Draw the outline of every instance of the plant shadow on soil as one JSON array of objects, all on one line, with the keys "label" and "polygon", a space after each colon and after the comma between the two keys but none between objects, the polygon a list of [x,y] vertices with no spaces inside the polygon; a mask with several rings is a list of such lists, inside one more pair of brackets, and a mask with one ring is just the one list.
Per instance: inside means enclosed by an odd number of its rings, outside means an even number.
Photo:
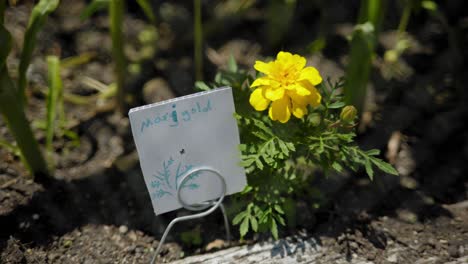
[{"label": "plant shadow on soil", "polygon": [[[87,224],[126,225],[130,229],[142,230],[147,233],[156,237],[160,237],[169,220],[175,217],[176,213],[166,214],[162,217],[155,217],[143,180],[137,169],[127,174],[122,174],[115,169],[111,168],[98,175],[94,175],[78,180],[69,181],[54,180],[42,191],[36,192],[28,204],[19,206],[7,215],[0,216],[1,236],[0,252],[5,247],[8,237],[13,236],[25,244],[32,244],[38,246],[48,245],[55,238]],[[368,225],[373,218],[368,217],[362,220],[352,214],[356,208],[351,212],[337,211],[339,219],[332,219],[336,227],[322,235],[333,237],[338,237],[345,231],[349,232],[355,229],[359,231],[378,248],[385,247],[386,235]],[[451,217],[450,212],[437,205],[429,206],[431,214],[426,210],[419,210],[418,217],[421,220],[433,218],[443,215]],[[322,219],[325,221],[318,220],[319,225],[312,229],[316,230],[329,230],[327,219]],[[209,216],[208,221],[214,224],[213,220],[217,218],[217,223],[222,223],[220,214],[216,216]],[[219,224],[218,237],[222,237],[224,229]],[[35,214],[40,216],[35,221],[31,216]],[[345,187],[344,193],[349,192],[349,187]],[[346,194],[340,200],[345,201]],[[353,190],[354,195],[360,190]],[[330,218],[330,216],[321,215],[325,218]],[[386,202],[378,201],[379,205]],[[278,251],[278,255],[285,254]],[[172,232],[177,232],[177,228]]]},{"label": "plant shadow on soil", "polygon": [[[465,156],[450,151],[458,146],[467,146],[465,131],[467,125],[451,125],[467,116],[463,105],[454,105],[455,111],[434,114],[417,125],[423,129],[436,125],[451,128],[444,131],[432,130],[423,135],[423,140],[411,146],[413,158],[415,163],[413,170],[418,173],[411,175],[417,183],[417,187],[409,188],[401,184],[402,178],[389,175],[376,175],[374,182],[370,182],[361,172],[354,175],[337,175],[333,177],[317,177],[316,187],[324,191],[327,201],[319,211],[311,212],[310,206],[306,207],[307,212],[299,211],[310,216],[298,221],[297,226],[284,231],[280,236],[296,235],[298,230],[304,229],[317,241],[317,245],[322,246],[321,237],[331,237],[340,243],[345,256],[350,260],[356,249],[352,246],[357,241],[363,245],[367,244],[373,249],[386,249],[388,240],[399,241],[399,234],[392,234],[372,225],[374,221],[384,216],[414,223],[425,223],[441,217],[452,219],[454,215],[442,205],[457,202],[464,199],[465,185],[464,171],[466,171]],[[170,220],[186,212],[181,211],[173,212],[155,217],[147,190],[137,163],[127,171],[123,172],[114,167],[77,179],[65,181],[56,179],[44,185],[44,190],[35,191],[30,200],[24,205],[18,205],[10,212],[0,216],[0,251],[4,251],[8,244],[8,238],[13,237],[29,247],[47,247],[59,237],[90,224],[101,225],[126,226],[131,230],[139,230],[158,240]],[[205,242],[224,237],[222,217],[218,211],[206,218],[176,225],[167,242],[177,241],[181,245],[178,235],[181,231],[190,230],[199,225]],[[382,127],[378,125],[359,140],[364,145],[378,146],[388,142],[391,135],[385,131],[411,130],[412,125],[403,118],[394,118],[395,123],[388,122]],[[271,251],[272,257],[290,255],[288,241],[281,241]],[[184,251],[194,253],[196,248],[184,245]],[[385,121],[387,115],[394,115],[394,109],[390,108],[388,113],[383,113]],[[103,138],[96,134],[96,147]],[[397,107],[404,109],[409,108],[403,104]],[[415,115],[414,120],[420,120],[421,116]],[[313,201],[305,201],[307,205]],[[401,110],[396,112],[407,113]]]}]

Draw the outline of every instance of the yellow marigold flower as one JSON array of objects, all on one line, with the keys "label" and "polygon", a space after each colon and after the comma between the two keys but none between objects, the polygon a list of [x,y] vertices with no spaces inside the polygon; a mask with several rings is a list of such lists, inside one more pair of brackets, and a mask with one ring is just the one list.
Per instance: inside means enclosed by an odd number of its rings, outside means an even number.
[{"label": "yellow marigold flower", "polygon": [[250,97],[249,103],[258,111],[265,111],[269,106],[269,117],[273,120],[277,120],[285,124],[290,119],[291,113],[297,118],[301,118],[308,113],[307,107],[309,104],[316,108],[321,103],[321,95],[315,87],[323,80],[315,67],[305,67],[307,61],[304,57],[286,52],[281,51],[277,55],[276,61],[266,63],[261,61],[256,61],[254,68],[258,71],[266,75],[259,78],[252,83],[251,88],[255,88]]}]

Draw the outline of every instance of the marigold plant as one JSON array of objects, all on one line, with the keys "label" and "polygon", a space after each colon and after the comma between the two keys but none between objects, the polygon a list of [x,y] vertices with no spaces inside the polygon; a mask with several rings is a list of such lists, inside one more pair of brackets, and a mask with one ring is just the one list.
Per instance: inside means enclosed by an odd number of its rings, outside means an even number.
[{"label": "marigold plant", "polygon": [[[246,169],[249,184],[242,193],[232,197],[231,215],[235,214],[233,225],[239,225],[241,239],[250,231],[257,232],[270,231],[274,238],[278,238],[279,234],[278,224],[294,226],[296,217],[296,205],[299,200],[308,201],[312,209],[320,206],[321,191],[314,186],[313,177],[326,174],[330,171],[343,172],[345,168],[358,172],[362,169],[373,179],[375,166],[385,173],[398,174],[393,167],[379,158],[380,152],[376,150],[363,151],[354,142],[354,132],[356,111],[354,107],[345,105],[341,93],[344,83],[341,79],[335,82],[323,80],[315,67],[306,67],[306,58],[287,52],[278,52],[276,60],[269,62],[256,61],[254,68],[263,75],[255,78],[237,66],[233,58],[229,60],[227,70],[222,70],[217,74],[213,83],[196,82],[196,87],[203,91],[222,86],[229,86],[233,88],[236,111],[241,140],[242,164]],[[268,116],[262,111],[268,109]],[[291,114],[296,117],[291,119]]]}]

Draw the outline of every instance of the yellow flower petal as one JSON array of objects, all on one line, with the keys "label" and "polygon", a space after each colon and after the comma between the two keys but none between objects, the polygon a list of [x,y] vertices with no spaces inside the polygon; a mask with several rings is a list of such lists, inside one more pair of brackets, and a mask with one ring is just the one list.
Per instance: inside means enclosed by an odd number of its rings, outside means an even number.
[{"label": "yellow flower petal", "polygon": [[297,118],[301,118],[308,113],[308,111],[307,106],[300,105],[296,103],[293,101],[292,111],[293,115],[297,117]]},{"label": "yellow flower petal", "polygon": [[318,90],[312,85],[307,81],[301,81],[302,86],[307,88],[310,92],[310,95],[307,96],[307,101],[314,107],[316,107],[320,105],[321,100],[321,96]]},{"label": "yellow flower petal", "polygon": [[265,86],[265,97],[270,100],[272,101],[276,101],[282,98],[283,98],[284,94],[285,94],[285,90],[281,88],[275,88],[267,86],[266,88]]},{"label": "yellow flower petal", "polygon": [[281,123],[285,123],[289,120],[291,115],[290,108],[289,103],[290,105],[290,100],[288,96],[284,96],[282,99],[272,102],[272,103],[269,109],[269,117],[273,120],[277,120],[281,122]]},{"label": "yellow flower petal", "polygon": [[263,88],[258,88],[254,90],[250,96],[249,103],[258,111],[262,111],[268,108],[270,101],[263,96]]},{"label": "yellow flower petal", "polygon": [[265,74],[269,74],[272,66],[274,65],[274,62],[270,62],[266,63],[261,61],[256,61],[254,67],[256,70]]},{"label": "yellow flower petal", "polygon": [[304,80],[311,82],[309,83],[315,86],[322,82],[322,79],[319,73],[316,68],[312,67],[307,67],[301,70],[298,80],[299,81],[306,81]]},{"label": "yellow flower petal", "polygon": [[293,103],[303,106],[307,106],[310,102],[310,96],[302,96],[298,95],[296,91],[294,90],[292,90],[287,92],[287,95],[292,99]]},{"label": "yellow flower petal", "polygon": [[315,91],[311,91],[310,99],[310,103],[313,107],[317,107],[319,106],[321,102],[321,98],[322,98],[320,94],[316,89],[314,86],[313,89]]},{"label": "yellow flower petal", "polygon": [[305,67],[306,63],[306,59],[303,57],[296,54],[292,54],[288,52],[286,52],[280,51],[277,55],[277,59],[279,63],[284,64],[285,68],[291,70],[295,71],[299,71]]},{"label": "yellow flower petal", "polygon": [[261,77],[257,79],[251,84],[252,85],[249,87],[254,88],[252,87],[262,86],[266,86],[270,84],[270,80],[266,77]]},{"label": "yellow flower petal", "polygon": [[311,94],[311,91],[299,83],[295,85],[294,84],[294,89],[299,96],[307,96]]},{"label": "yellow flower petal", "polygon": [[289,61],[290,59],[293,55],[289,52],[280,51],[279,53],[278,51],[277,58],[275,58],[279,61],[286,62],[284,61]]}]

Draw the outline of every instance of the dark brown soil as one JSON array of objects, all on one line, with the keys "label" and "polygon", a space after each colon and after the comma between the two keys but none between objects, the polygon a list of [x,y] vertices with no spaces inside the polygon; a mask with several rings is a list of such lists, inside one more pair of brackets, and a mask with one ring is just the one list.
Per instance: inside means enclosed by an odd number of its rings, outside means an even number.
[{"label": "dark brown soil", "polygon": [[[320,209],[313,209],[318,197],[302,197],[296,207],[296,218],[281,232],[281,236],[293,235],[304,229],[321,243],[351,259],[355,254],[375,263],[415,263],[422,258],[437,257],[436,263],[448,262],[468,255],[468,142],[466,74],[468,70],[466,49],[455,50],[456,46],[467,47],[467,8],[463,1],[453,1],[441,6],[441,11],[450,18],[448,22],[459,42],[450,44],[447,31],[436,19],[422,13],[413,17],[408,31],[416,43],[402,59],[397,72],[391,72],[381,58],[384,47],[395,40],[395,33],[389,30],[382,32],[376,63],[373,68],[369,99],[369,111],[364,114],[359,142],[363,148],[380,148],[400,172],[400,176],[377,175],[372,183],[361,173],[316,178],[316,187],[324,192]],[[34,121],[43,120],[45,115],[46,66],[45,55],[58,54],[63,58],[89,52],[95,54],[89,62],[64,70],[63,76],[66,93],[83,96],[87,103],[76,104],[66,101],[67,128],[79,136],[80,145],[74,146],[71,139],[57,137],[54,144],[56,169],[55,178],[48,182],[38,183],[27,178],[27,172],[16,156],[4,148],[0,148],[0,263],[148,263],[166,226],[172,218],[188,213],[181,210],[158,217],[154,215],[141,173],[126,118],[114,113],[113,100],[99,97],[99,92],[82,82],[85,76],[106,84],[113,81],[107,18],[105,12],[83,22],[76,18],[85,5],[85,1],[63,1],[59,9],[49,20],[40,36],[28,77],[30,82],[27,116]],[[317,37],[319,19],[309,16],[315,6],[299,1],[291,32],[286,32],[282,44],[266,44],[263,15],[266,3],[257,4],[241,18],[234,16],[223,19],[224,29],[217,28],[218,21],[210,7],[215,1],[203,1],[206,16],[205,73],[209,80],[218,67],[223,67],[231,53],[243,67],[249,68],[260,55],[271,55],[281,48],[304,53],[304,47]],[[144,62],[140,74],[130,77],[128,88],[132,93],[135,106],[159,99],[193,92],[191,35],[186,32],[192,20],[191,7],[186,1],[157,1],[159,35],[158,52],[153,61]],[[326,1],[325,11],[333,15],[325,19],[330,25],[326,47],[322,54],[308,57],[324,76],[339,76],[343,74],[345,57],[348,47],[345,37],[355,19],[356,2]],[[224,239],[221,214],[217,212],[207,218],[176,226],[162,251],[163,262],[178,259],[188,255],[207,252],[216,239]],[[31,7],[28,1],[20,1],[17,7],[7,9],[6,25],[17,43],[8,62],[10,69],[16,68],[23,34]],[[129,4],[129,14],[125,19],[128,57],[137,49],[136,36],[147,24],[143,16],[133,4]],[[181,232],[193,231],[201,236],[201,244],[182,243]],[[14,141],[0,118],[0,139]],[[390,14],[384,28],[395,28],[399,16]],[[44,132],[35,125],[34,130],[40,143],[44,143]],[[241,243],[255,243],[267,237],[256,235]],[[140,87],[152,80],[143,97]],[[395,243],[406,250],[394,253]]]}]

